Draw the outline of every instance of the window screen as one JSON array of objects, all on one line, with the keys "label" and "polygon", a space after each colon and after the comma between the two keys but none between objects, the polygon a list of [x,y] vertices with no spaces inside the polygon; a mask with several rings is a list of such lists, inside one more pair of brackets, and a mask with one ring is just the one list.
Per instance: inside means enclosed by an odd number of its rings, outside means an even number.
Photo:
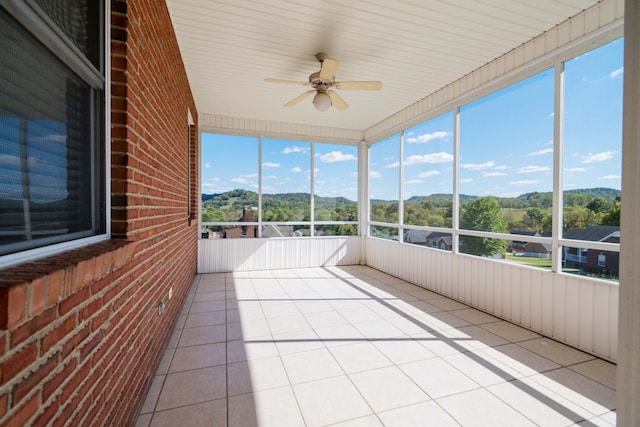
[{"label": "window screen", "polygon": [[0,69],[0,255],[11,253],[59,242],[102,233],[105,227],[103,166],[102,119],[102,91],[91,87],[39,42],[31,33],[0,7],[0,55],[3,59]]}]

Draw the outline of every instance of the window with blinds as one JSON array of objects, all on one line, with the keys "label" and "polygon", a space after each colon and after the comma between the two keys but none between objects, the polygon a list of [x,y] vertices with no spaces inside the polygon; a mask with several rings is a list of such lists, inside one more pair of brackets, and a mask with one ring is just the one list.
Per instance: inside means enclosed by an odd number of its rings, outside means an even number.
[{"label": "window with blinds", "polygon": [[102,39],[103,26],[96,24],[102,9],[99,2],[91,0],[53,2],[39,1],[33,3],[5,1],[0,8],[0,55],[2,62],[0,69],[0,256],[105,233],[104,96],[103,47],[95,41]]}]

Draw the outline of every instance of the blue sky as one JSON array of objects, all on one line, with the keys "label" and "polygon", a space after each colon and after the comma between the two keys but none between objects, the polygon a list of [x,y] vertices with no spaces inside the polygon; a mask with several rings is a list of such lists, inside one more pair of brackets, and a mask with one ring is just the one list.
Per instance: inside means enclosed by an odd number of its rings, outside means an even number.
[{"label": "blue sky", "polygon": [[[240,188],[258,192],[258,138],[223,135],[202,134],[202,192],[212,194]],[[262,190],[264,194],[310,192],[311,160],[311,143],[307,142],[285,140],[263,139],[262,152]],[[315,194],[330,197],[342,196],[352,200],[357,200],[357,147],[322,143],[314,143],[314,158]]]},{"label": "blue sky", "polygon": [[[533,191],[547,192],[553,189],[554,70],[550,69],[460,108],[460,151],[459,168],[460,190],[462,194],[513,197]],[[563,189],[601,187],[620,188],[623,56],[623,41],[617,40],[565,63],[564,149]],[[452,192],[453,156],[453,113],[448,113],[405,131],[403,192],[405,197]],[[202,134],[202,193],[218,193],[240,188],[258,191],[258,138]],[[264,139],[263,144],[263,193],[310,192],[311,143]],[[357,147],[316,143],[314,162],[315,188],[317,194],[324,196],[343,196],[355,201],[357,196]],[[399,176],[399,136],[395,135],[372,146],[370,152],[370,197],[391,200],[398,198]]]},{"label": "blue sky", "polygon": [[[461,194],[513,197],[533,191],[545,192],[553,190],[554,70],[550,69],[460,108],[460,147],[459,174]],[[604,187],[620,189],[621,169],[622,83],[623,72],[622,40],[618,40],[567,62],[565,66],[565,85],[563,189]],[[449,113],[405,131],[403,192],[405,200],[411,196],[452,192],[453,154],[453,114]],[[371,152],[371,197],[392,200],[398,198],[398,135],[373,145]]]}]

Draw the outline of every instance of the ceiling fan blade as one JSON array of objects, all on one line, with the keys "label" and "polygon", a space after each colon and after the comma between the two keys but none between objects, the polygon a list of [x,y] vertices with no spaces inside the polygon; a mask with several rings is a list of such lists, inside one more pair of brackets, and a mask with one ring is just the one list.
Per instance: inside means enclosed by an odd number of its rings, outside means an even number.
[{"label": "ceiling fan blade", "polygon": [[336,82],[334,86],[338,89],[347,90],[380,90],[382,87],[382,83],[379,81],[347,81],[345,82]]},{"label": "ceiling fan blade", "polygon": [[303,93],[285,104],[284,105],[285,107],[289,107],[294,105],[298,103],[307,97],[311,94],[317,92],[314,90],[310,90]]},{"label": "ceiling fan blade", "polygon": [[339,64],[338,61],[328,58],[327,58],[322,61],[321,69],[319,74],[319,78],[327,80],[333,80],[337,69]]},{"label": "ceiling fan blade", "polygon": [[291,80],[284,79],[266,78],[264,80],[265,82],[276,83],[292,84],[299,85],[309,85],[309,82],[303,82]]},{"label": "ceiling fan blade", "polygon": [[348,104],[346,102],[337,92],[333,91],[329,90],[331,91],[327,91],[327,92],[330,97],[333,106],[338,110],[343,110],[347,108],[348,108]]}]

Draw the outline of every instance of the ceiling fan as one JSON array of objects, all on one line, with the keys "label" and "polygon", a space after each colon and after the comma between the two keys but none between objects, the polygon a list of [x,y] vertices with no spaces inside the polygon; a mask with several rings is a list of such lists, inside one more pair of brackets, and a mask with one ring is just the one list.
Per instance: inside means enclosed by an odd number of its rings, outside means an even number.
[{"label": "ceiling fan", "polygon": [[312,87],[314,88],[303,93],[295,98],[283,105],[286,107],[291,107],[314,93],[313,104],[318,111],[325,111],[333,106],[338,110],[344,110],[349,106],[342,97],[331,88],[346,90],[380,90],[382,86],[381,81],[355,81],[335,82],[335,73],[339,65],[338,61],[327,57],[325,53],[320,52],[315,55],[316,59],[320,62],[321,68],[319,72],[312,73],[309,77],[307,82],[301,82],[292,80],[268,78],[264,79],[267,82],[293,84]]}]

